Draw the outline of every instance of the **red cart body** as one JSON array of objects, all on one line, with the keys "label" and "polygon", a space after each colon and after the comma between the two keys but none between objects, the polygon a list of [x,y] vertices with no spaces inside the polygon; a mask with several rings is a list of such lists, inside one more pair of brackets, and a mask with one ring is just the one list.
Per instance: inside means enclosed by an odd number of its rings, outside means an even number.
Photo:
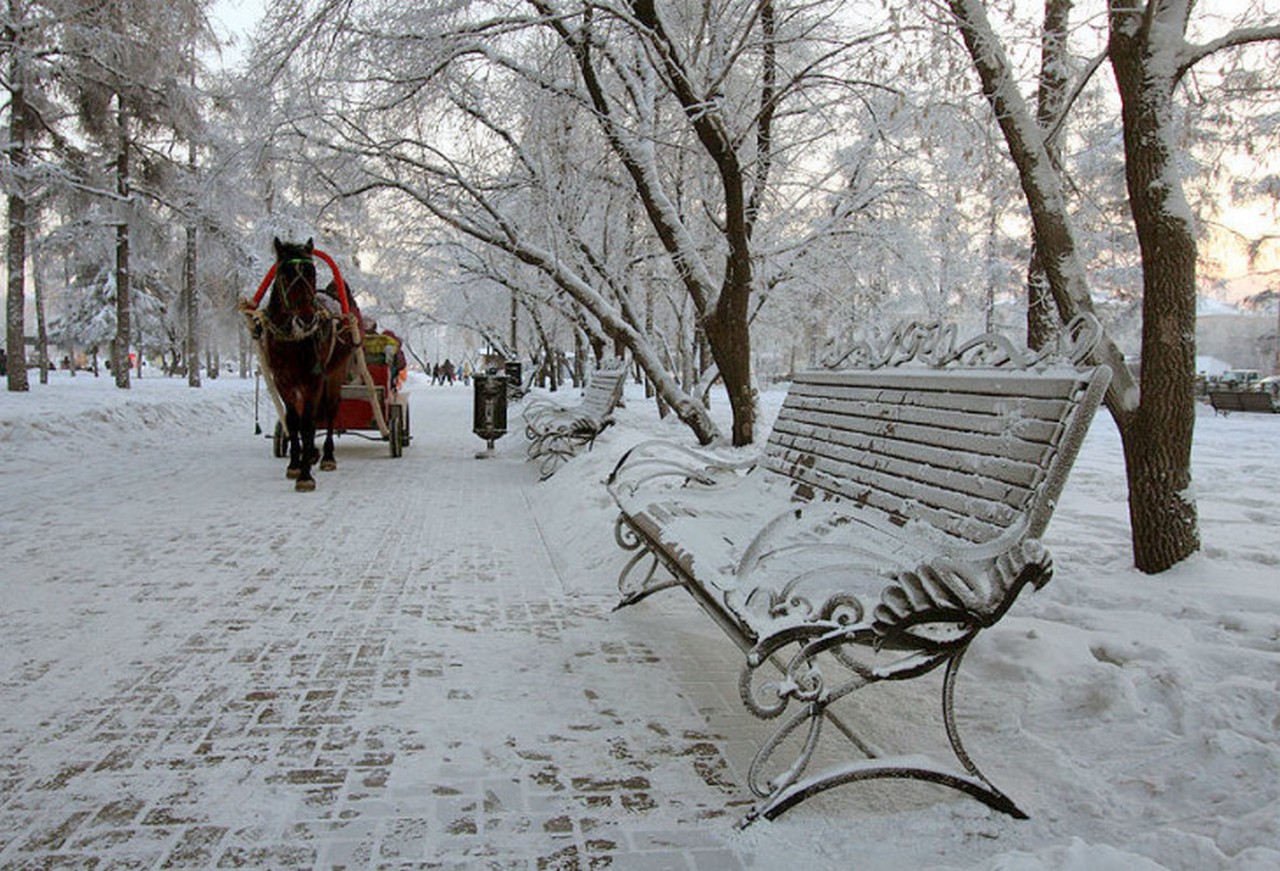
[{"label": "red cart body", "polygon": [[[396,357],[400,350],[398,341],[394,337],[370,333],[365,336],[363,344],[364,360],[373,389],[367,384],[359,370],[359,362],[354,360],[347,382],[343,386],[337,415],[335,421],[335,432],[377,431],[381,437],[390,441],[392,456],[400,456],[400,450],[410,442],[408,398],[400,393],[398,381],[404,376],[396,368]],[[386,427],[385,432],[379,424],[379,412]]]}]

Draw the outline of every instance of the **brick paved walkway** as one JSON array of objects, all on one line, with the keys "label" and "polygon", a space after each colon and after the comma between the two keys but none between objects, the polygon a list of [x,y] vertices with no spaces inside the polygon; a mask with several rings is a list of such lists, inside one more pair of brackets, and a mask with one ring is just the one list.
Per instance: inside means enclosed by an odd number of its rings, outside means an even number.
[{"label": "brick paved walkway", "polygon": [[[51,467],[6,483],[7,511],[0,519],[0,544],[25,593],[0,616],[5,647],[0,697],[0,867],[20,868],[512,868],[736,869],[752,864],[751,841],[732,829],[744,793],[693,692],[672,692],[673,674],[718,694],[713,666],[683,660],[680,651],[704,629],[696,612],[670,623],[643,614],[611,616],[613,568],[591,578],[565,576],[552,561],[530,507],[536,471],[523,460],[517,435],[502,441],[496,459],[476,461],[469,425],[469,390],[440,388],[414,398],[414,444],[396,461],[379,444],[342,440],[339,472],[323,475],[317,494],[294,495],[266,446],[237,428],[159,440],[146,457],[68,435],[101,469],[100,485],[85,493]],[[731,669],[732,647],[714,638],[712,647]]]}]

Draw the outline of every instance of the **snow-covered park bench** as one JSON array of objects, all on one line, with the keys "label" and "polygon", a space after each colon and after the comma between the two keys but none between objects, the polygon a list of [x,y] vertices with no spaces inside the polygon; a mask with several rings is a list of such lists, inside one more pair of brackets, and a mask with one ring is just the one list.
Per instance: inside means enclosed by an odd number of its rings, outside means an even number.
[{"label": "snow-covered park bench", "polygon": [[1268,393],[1260,391],[1213,390],[1209,392],[1209,401],[1216,414],[1228,415],[1231,411],[1250,412],[1280,413],[1280,408]]},{"label": "snow-covered park bench", "polygon": [[[953,702],[958,666],[974,636],[1002,618],[1024,586],[1042,587],[1053,569],[1041,537],[1112,372],[1082,364],[1099,332],[1092,319],[1073,323],[1052,356],[1032,356],[991,335],[958,346],[953,328],[904,326],[877,352],[865,344],[857,351],[856,368],[796,375],[762,452],[750,461],[655,440],[639,443],[620,459],[607,484],[621,512],[615,530],[619,546],[636,552],[620,575],[621,609],[667,587],[682,586],[738,644],[746,656],[738,687],[745,706],[760,719],[784,718],[757,750],[749,772],[749,787],[761,800],[743,821],[774,817],[810,796],[841,784],[877,778],[912,778],[952,787],[1018,818],[1026,815],[974,765],[958,734]],[[922,676],[942,665],[941,720],[958,765],[943,766],[923,755],[892,756],[855,735],[831,705],[861,687]],[[813,775],[807,773],[827,721],[856,745],[858,758]]]},{"label": "snow-covered park bench", "polygon": [[591,445],[602,431],[613,424],[612,414],[621,399],[627,371],[620,360],[611,365],[598,369],[592,374],[579,402],[571,405],[558,403],[550,397],[542,396],[530,400],[522,413],[528,442],[526,449],[529,459],[537,462],[542,479],[548,478],[583,445]]}]

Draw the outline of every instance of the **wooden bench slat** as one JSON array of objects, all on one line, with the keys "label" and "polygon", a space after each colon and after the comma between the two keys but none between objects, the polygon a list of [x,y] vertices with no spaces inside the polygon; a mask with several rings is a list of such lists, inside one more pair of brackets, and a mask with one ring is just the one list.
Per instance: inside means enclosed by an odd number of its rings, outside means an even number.
[{"label": "wooden bench slat", "polygon": [[898,424],[917,424],[947,432],[981,434],[1004,438],[1012,436],[1024,441],[1047,443],[1056,438],[1059,422],[1070,406],[1065,403],[1056,403],[1055,415],[1046,419],[1029,415],[1025,405],[1005,398],[985,412],[965,411],[907,402],[895,403],[888,401],[847,401],[805,397],[793,404],[781,414],[788,417],[803,417],[809,415],[825,415],[824,422],[830,424],[837,418],[846,418],[851,421],[864,421]]},{"label": "wooden bench slat", "polygon": [[931,410],[961,412],[995,420],[1006,417],[1015,411],[1022,418],[1052,421],[1061,419],[1065,402],[1060,398],[1051,399],[1011,396],[1007,393],[957,393],[946,390],[909,391],[898,389],[889,390],[866,387],[842,387],[834,385],[799,383],[786,400],[795,405],[834,402],[842,406],[864,407],[869,415],[885,415],[921,409],[914,414],[927,415]]},{"label": "wooden bench slat", "polygon": [[[852,452],[873,454],[896,458],[915,464],[939,467],[951,467],[960,472],[1023,488],[1034,487],[1043,476],[1043,467],[1037,463],[1017,460],[1009,457],[969,452],[959,453],[949,445],[928,444],[888,438],[850,430],[826,432],[824,439]],[[782,447],[795,447],[799,440],[810,434],[809,429],[802,434],[794,429],[790,422],[784,422],[770,437]]]},{"label": "wooden bench slat", "polygon": [[854,370],[797,373],[792,388],[807,384],[822,384],[904,390],[913,394],[922,389],[955,393],[991,394],[1053,399],[1068,395],[1082,383],[1078,372],[1058,374],[1019,370],[973,372],[969,370],[925,370],[905,367],[900,369]]},{"label": "wooden bench slat", "polygon": [[811,414],[806,421],[780,415],[774,426],[786,433],[802,436],[818,436],[833,431],[858,434],[958,451],[972,455],[1009,459],[1018,462],[1042,465],[1049,450],[1048,445],[1017,438],[953,430],[931,426],[854,418],[818,412]]},{"label": "wooden bench slat", "polygon": [[809,470],[797,469],[794,464],[797,458],[814,458],[814,468],[839,479],[847,478],[860,483],[873,483],[860,479],[860,470],[884,474],[917,484],[920,489],[920,497],[935,505],[954,502],[943,494],[931,499],[931,493],[954,494],[960,499],[972,498],[1021,510],[1034,495],[1036,484],[1043,479],[1043,469],[1024,485],[999,480],[964,469],[962,464],[930,465],[900,457],[888,452],[869,450],[846,452],[834,449],[832,445],[819,440],[797,438],[777,441],[779,447],[786,446],[786,452],[776,458],[791,477],[805,479]]},{"label": "wooden bench slat", "polygon": [[[902,478],[877,470],[827,462],[810,454],[795,454],[793,460],[803,457],[803,462],[812,464],[803,477],[790,475],[801,498],[821,497],[823,492],[852,503],[870,505],[905,522],[916,519],[944,527],[952,535],[960,534],[967,539],[989,540],[1016,521],[1021,512],[1012,506],[940,488],[919,480]],[[964,528],[963,534],[955,531]]]}]

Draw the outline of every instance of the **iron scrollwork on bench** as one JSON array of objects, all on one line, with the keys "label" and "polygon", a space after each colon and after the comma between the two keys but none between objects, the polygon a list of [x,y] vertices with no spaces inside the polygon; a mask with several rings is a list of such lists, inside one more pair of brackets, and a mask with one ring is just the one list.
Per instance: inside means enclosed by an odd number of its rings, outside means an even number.
[{"label": "iron scrollwork on bench", "polygon": [[[619,577],[620,609],[676,585],[686,590],[746,654],[738,690],[745,707],[760,719],[780,719],[752,762],[747,784],[760,800],[743,822],[774,817],[808,797],[841,784],[877,778],[914,778],[954,788],[1016,818],[1026,815],[978,769],[960,738],[954,711],[955,675],[971,641],[1003,617],[1024,587],[1047,584],[1054,567],[1041,540],[1078,449],[1111,377],[1108,368],[1083,364],[1099,328],[1087,319],[1071,324],[1055,355],[1020,353],[988,336],[958,345],[950,328],[903,327],[881,348],[844,356],[868,362],[874,368],[797,374],[762,453],[713,452],[657,441],[642,442],[621,458],[607,484],[620,512],[614,532],[619,546],[633,553]],[[958,768],[915,755],[892,755],[857,736],[831,706],[869,684],[912,679],[943,667],[941,719]],[[860,758],[812,775],[808,770],[828,723],[852,741]]]}]

